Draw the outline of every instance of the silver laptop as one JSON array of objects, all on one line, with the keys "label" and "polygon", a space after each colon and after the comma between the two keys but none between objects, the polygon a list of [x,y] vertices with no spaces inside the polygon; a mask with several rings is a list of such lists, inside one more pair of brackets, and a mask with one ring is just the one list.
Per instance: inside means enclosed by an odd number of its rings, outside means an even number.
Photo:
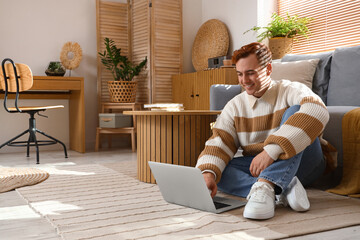
[{"label": "silver laptop", "polygon": [[243,206],[247,202],[216,196],[212,198],[203,177],[200,169],[196,168],[176,165],[154,162],[148,161],[149,165],[158,185],[164,200],[168,202],[205,211],[215,213],[219,213]]}]

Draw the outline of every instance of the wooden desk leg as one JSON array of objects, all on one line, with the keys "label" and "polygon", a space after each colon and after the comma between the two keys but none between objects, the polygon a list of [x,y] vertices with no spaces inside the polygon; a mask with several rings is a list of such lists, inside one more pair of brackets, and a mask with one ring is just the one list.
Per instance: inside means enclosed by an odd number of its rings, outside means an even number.
[{"label": "wooden desk leg", "polygon": [[83,85],[82,90],[78,91],[71,91],[69,102],[69,131],[70,145],[70,149],[83,153],[85,152],[85,113],[84,96]]}]

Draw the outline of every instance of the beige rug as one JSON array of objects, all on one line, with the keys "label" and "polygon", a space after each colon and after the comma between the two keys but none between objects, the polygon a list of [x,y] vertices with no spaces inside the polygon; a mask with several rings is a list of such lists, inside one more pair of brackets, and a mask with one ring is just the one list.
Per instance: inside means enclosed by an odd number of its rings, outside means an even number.
[{"label": "beige rug", "polygon": [[0,167],[0,193],[12,190],[20,187],[33,185],[44,181],[49,177],[49,173],[46,172],[46,171],[34,168],[16,168]]},{"label": "beige rug", "polygon": [[311,206],[310,212],[302,213],[297,213],[288,208],[277,206],[275,218],[265,221],[250,221],[242,217],[243,208],[220,214],[213,214],[166,203],[163,199],[156,185],[143,183],[136,180],[136,162],[121,162],[117,164],[59,166],[56,173],[43,183],[35,186],[21,188],[17,190],[30,205],[36,211],[49,220],[63,238],[67,240],[74,239],[108,239],[206,239],[277,239],[323,231],[360,224],[360,200],[335,195],[317,190],[308,190]]}]

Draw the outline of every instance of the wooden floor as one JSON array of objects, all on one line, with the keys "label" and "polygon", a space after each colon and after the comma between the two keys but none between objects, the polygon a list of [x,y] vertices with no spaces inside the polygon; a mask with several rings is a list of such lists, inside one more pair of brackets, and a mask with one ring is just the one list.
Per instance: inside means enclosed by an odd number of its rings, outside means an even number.
[{"label": "wooden floor", "polygon": [[[33,211],[17,193],[16,190],[4,193],[0,193],[0,240],[56,240],[61,239],[57,234],[54,228],[48,221]],[[105,150],[98,152],[93,152],[82,154],[76,152],[70,151],[68,160],[64,158],[63,152],[57,151],[41,152],[40,159],[40,164],[81,164],[108,163],[128,160],[132,160],[136,161],[136,154],[129,149]],[[345,240],[360,239],[360,226],[356,226],[336,230],[297,237],[288,238],[294,240],[318,240],[322,239],[331,240]],[[0,151],[0,167],[25,167],[36,166],[34,155],[29,158],[25,158],[25,153],[4,153],[4,149]]]}]

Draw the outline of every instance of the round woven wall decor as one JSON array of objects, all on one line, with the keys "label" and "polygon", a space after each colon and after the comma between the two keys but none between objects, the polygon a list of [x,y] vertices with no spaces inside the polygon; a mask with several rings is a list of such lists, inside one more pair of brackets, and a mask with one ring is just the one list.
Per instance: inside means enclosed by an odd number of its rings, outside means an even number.
[{"label": "round woven wall decor", "polygon": [[225,24],[219,20],[215,19],[211,19],[204,23],[199,29],[195,38],[192,49],[192,61],[194,68],[198,71],[205,70],[208,66],[208,58],[210,58],[227,55],[228,50],[229,46],[229,34],[227,28]]},{"label": "round woven wall decor", "polygon": [[[78,67],[82,59],[82,50],[79,44],[75,42],[74,43],[70,42],[68,42],[64,44],[62,50],[60,54],[60,59],[62,64],[65,68],[70,70],[74,69]],[[69,55],[74,55],[72,56]]]}]

